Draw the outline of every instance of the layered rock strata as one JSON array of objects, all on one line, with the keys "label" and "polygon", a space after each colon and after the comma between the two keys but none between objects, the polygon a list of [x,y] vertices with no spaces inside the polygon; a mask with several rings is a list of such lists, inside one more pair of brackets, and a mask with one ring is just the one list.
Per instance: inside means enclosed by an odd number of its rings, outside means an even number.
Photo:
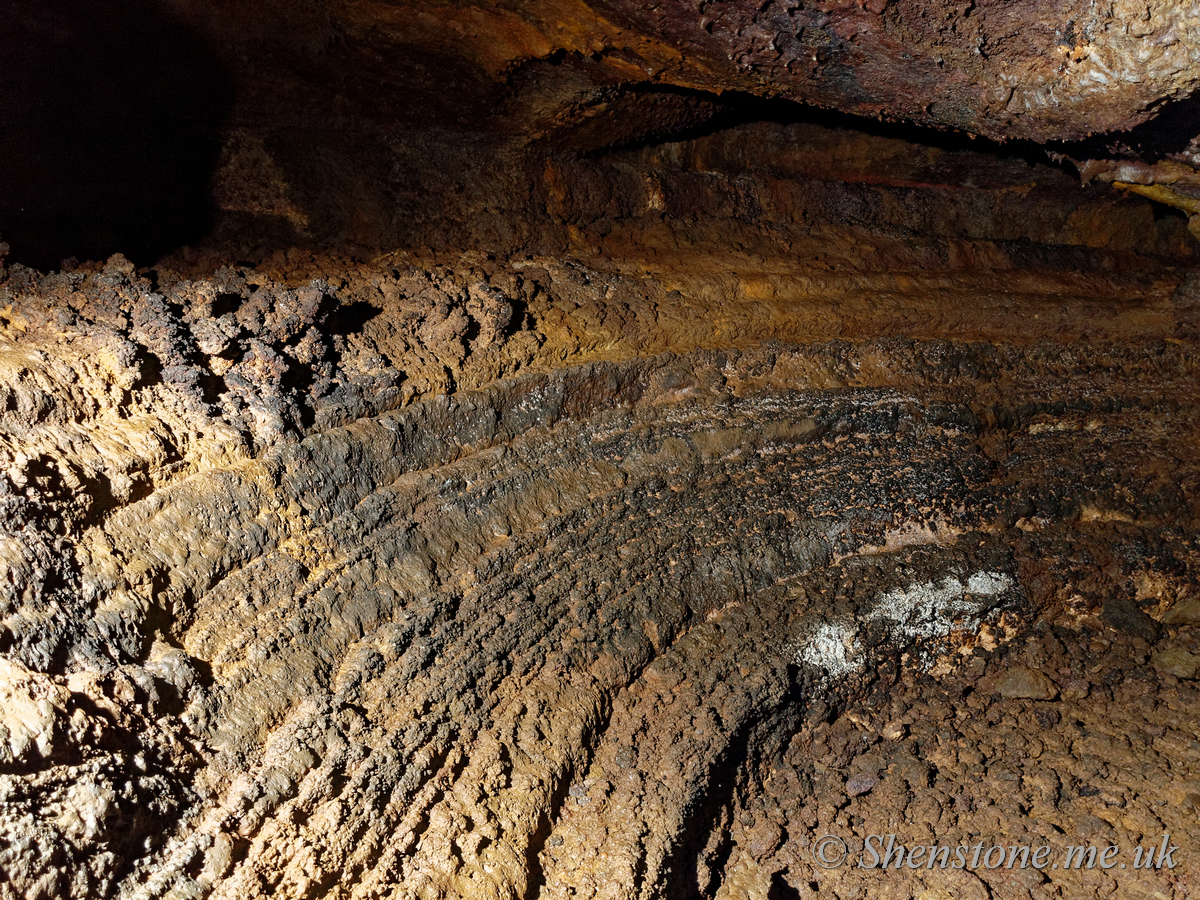
[{"label": "layered rock strata", "polygon": [[1059,281],[1043,292],[1002,277],[974,310],[919,300],[938,277],[891,283],[902,303],[845,280],[822,306],[776,272],[774,296],[711,305],[713,283],[622,271],[604,259],[494,261],[478,254],[439,265],[318,260],[323,277],[231,266],[208,278],[136,270],[122,259],[47,276],[13,266],[4,285],[4,533],[0,895],[18,897],[445,897],[906,896],[925,890],[972,896],[1187,896],[1194,866],[1142,872],[870,872],[816,868],[810,842],[826,831],[856,842],[883,830],[913,841],[1087,835],[1133,848],[1169,831],[1175,844],[1196,848],[1200,746],[1187,728],[1197,710],[1197,431],[1194,282],[1184,274],[1113,274],[1105,290],[1065,307]]}]

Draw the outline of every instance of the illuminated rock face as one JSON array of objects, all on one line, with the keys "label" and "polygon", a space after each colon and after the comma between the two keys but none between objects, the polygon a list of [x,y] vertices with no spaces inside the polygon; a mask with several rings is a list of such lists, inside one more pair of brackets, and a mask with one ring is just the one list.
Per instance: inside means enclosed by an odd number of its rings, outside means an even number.
[{"label": "illuminated rock face", "polygon": [[[39,278],[14,268],[6,288],[6,376],[4,857],[8,896],[689,896],[776,886],[861,888],[879,873],[814,868],[810,843],[820,833],[964,844],[988,829],[1019,826],[1035,844],[1086,828],[1132,848],[1154,818],[1176,843],[1195,847],[1194,682],[1162,673],[1199,648],[1187,611],[1196,573],[1196,352],[1189,338],[1179,289],[1076,322],[1084,303],[1054,312],[1038,296],[1005,300],[1005,320],[980,307],[956,319],[904,324],[910,336],[844,342],[820,336],[820,300],[738,304],[703,315],[696,294],[669,302],[653,279],[553,259],[501,264],[478,257],[447,268],[383,268],[324,260],[326,280],[284,283],[249,269],[191,281],[159,271],[157,289],[125,263]],[[896,332],[886,314],[853,296],[840,301],[840,327]],[[935,871],[897,885],[996,885],[994,872]],[[1071,869],[1050,879],[1069,896],[1091,896],[1100,875]],[[1186,893],[1186,874],[1141,871],[1138,885]],[[1003,331],[1038,316],[1039,337]],[[1106,818],[1103,798],[1121,797],[1121,818]],[[967,321],[993,343],[962,340]],[[770,337],[790,328],[812,341]]]},{"label": "illuminated rock face", "polygon": [[1130,2],[1101,5],[1075,0],[1021,0],[1017,2],[939,3],[875,0],[859,3],[839,0],[699,3],[677,0],[652,5],[610,0],[599,5],[636,24],[637,31],[657,35],[709,66],[714,81],[738,81],[755,89],[868,115],[884,114],[926,123],[959,128],[996,138],[1071,139],[1130,127],[1143,121],[1162,97],[1180,98],[1196,88],[1200,15],[1175,3]]},{"label": "illuminated rock face", "polygon": [[[194,99],[128,124],[120,93],[84,92],[112,153],[38,157],[46,204],[0,211],[11,254],[0,274],[0,898],[187,897],[375,898],[1190,897],[1199,833],[1200,496],[1197,248],[1182,214],[1062,170],[1042,151],[870,123],[753,98],[782,96],[1003,137],[1063,138],[1137,123],[1152,103],[1193,88],[1194,15],[1186,4],[1011,4],[627,4],[173,4],[169,23],[159,9],[90,11],[92,30],[174,74],[132,94]],[[1117,868],[857,867],[892,836],[903,846],[997,846],[1117,848]],[[1091,164],[1091,178],[1166,184],[1186,212],[1192,158],[1139,132],[1140,146]],[[32,138],[0,137],[5,156],[62,132],[55,83],[8,67],[6,102]],[[59,12],[17,1],[8,41],[48,36],[63,65],[89,44]],[[162,148],[127,207],[85,206],[139,182],[125,154],[162,114]],[[1134,868],[1134,853],[1166,836],[1178,865]],[[845,841],[849,863],[826,869],[814,854],[823,835]],[[2,200],[40,195],[1,172]],[[134,87],[136,66],[111,77]]]},{"label": "illuminated rock face", "polygon": [[[1114,135],[1094,146],[1056,148],[1079,161],[1087,178],[1123,173],[1130,161],[1182,209],[1195,212],[1195,107],[1185,100],[1200,82],[1200,13],[1191,4],[1138,0],[992,0],[974,3],[830,2],[571,2],[471,3],[182,0],[153,5],[102,0],[73,14],[29,0],[13,0],[0,51],[11,62],[0,74],[0,122],[20,123],[0,130],[0,228],[18,260],[53,269],[63,258],[104,258],[118,251],[144,265],[179,247],[220,237],[236,259],[256,259],[255,250],[353,244],[362,248],[561,252],[562,224],[545,218],[561,190],[554,173],[580,156],[657,143],[750,119],[811,118],[815,107],[1003,140],[1070,141],[1093,135]],[[1164,110],[1174,125],[1148,145],[1122,133]],[[597,200],[611,185],[591,186]]]},{"label": "illuminated rock face", "polygon": [[[403,99],[446,111],[457,106],[459,121],[496,112],[486,104],[513,86],[512,73],[535,72],[542,101],[558,98],[556,115],[570,118],[569,98],[586,78],[592,88],[637,85],[678,86],[713,91],[735,90],[814,103],[864,115],[883,115],[965,130],[999,139],[1069,140],[1129,128],[1145,121],[1162,101],[1182,99],[1200,84],[1200,14],[1191,5],[1158,0],[1120,0],[1103,4],[1082,0],[982,0],[971,4],[906,0],[767,0],[671,0],[650,4],[624,0],[446,4],[435,7],[399,0],[350,4],[268,2],[254,5],[176,1],[172,5],[187,19],[246,50],[234,67],[250,71],[274,68],[298,85],[313,73],[329,74],[343,100],[377,109],[398,99],[389,92],[419,84],[419,96]],[[446,78],[441,83],[418,73],[439,68]]]}]

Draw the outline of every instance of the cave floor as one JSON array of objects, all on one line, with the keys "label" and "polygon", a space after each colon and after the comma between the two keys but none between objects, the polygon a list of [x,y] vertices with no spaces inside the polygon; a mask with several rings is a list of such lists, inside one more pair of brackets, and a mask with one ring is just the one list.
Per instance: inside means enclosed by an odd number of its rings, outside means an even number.
[{"label": "cave floor", "polygon": [[[843,230],[792,255],[678,246],[677,232],[638,235],[638,249],[545,256],[286,254],[217,270],[204,257],[139,271],[121,258],[47,275],[13,266],[1,291],[5,552],[0,813],[1,897],[776,897],[1183,898],[1194,892],[1199,800],[1200,472],[1195,287],[1185,268],[1017,266],[1014,248],[961,244],[969,259]],[[868,868],[870,839],[908,846],[983,847],[978,864]],[[1046,866],[986,866],[990,847],[1051,847]],[[1116,849],[1112,866],[1051,867],[1076,845]],[[1134,868],[1135,848],[1158,847],[1167,834],[1175,867]],[[825,836],[844,842],[848,862],[826,869],[821,863]]]}]

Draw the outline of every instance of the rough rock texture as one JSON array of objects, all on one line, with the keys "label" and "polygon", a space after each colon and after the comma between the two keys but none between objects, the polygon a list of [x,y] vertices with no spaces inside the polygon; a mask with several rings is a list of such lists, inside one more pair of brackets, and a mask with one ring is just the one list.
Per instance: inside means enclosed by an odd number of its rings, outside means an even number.
[{"label": "rough rock texture", "polygon": [[728,2],[702,3],[679,0],[649,5],[625,0],[603,0],[601,5],[705,61],[714,71],[713,81],[738,79],[767,91],[864,114],[885,114],[930,124],[949,125],[997,138],[1067,139],[1128,128],[1142,121],[1162,99],[1184,97],[1196,88],[1198,17],[1194,9],[1174,3],[1120,2],[1101,4],[1071,0],[984,0],[972,3],[928,3],[909,0]]},{"label": "rough rock texture", "polygon": [[[950,2],[474,2],[99,0],[69,6],[10,0],[0,30],[0,518],[0,898],[409,898],[413,900],[919,898],[1191,898],[1200,882],[1200,378],[1200,183],[1195,118],[1200,16],[1192,3],[1053,0]],[[1112,846],[1126,867],[857,867],[889,835],[902,846]],[[1165,838],[1173,866],[1132,865]],[[826,868],[833,845],[852,861]]]},{"label": "rough rock texture", "polygon": [[[124,259],[45,277],[14,266],[4,289],[5,479],[3,862],[5,896],[569,897],[765,896],[770,889],[835,896],[907,896],[924,889],[991,896],[1187,896],[1195,861],[1131,877],[1072,870],[1013,888],[982,874],[815,871],[809,847],[816,835],[897,832],[910,841],[1081,835],[1131,847],[1166,832],[1189,852],[1197,846],[1197,690],[1178,670],[1200,641],[1187,617],[1198,577],[1196,352],[1184,277],[1121,275],[1111,289],[1143,283],[1140,300],[1063,303],[1005,293],[1001,316],[978,291],[974,310],[881,304],[851,278],[824,318],[815,301],[743,300],[714,308],[706,295],[601,268],[602,260],[499,262],[478,254],[432,267],[305,259],[325,280],[233,267],[205,279],[137,272]],[[849,326],[873,339],[830,339]]]},{"label": "rough rock texture", "polygon": [[[627,1],[419,4],[410,2],[311,3],[297,16],[296,4],[280,0],[250,4],[177,2],[173,5],[186,20],[266,59],[249,66],[270,67],[279,81],[298,82],[296,69],[308,68],[308,80],[335,84],[344,103],[390,106],[388,93],[419,81],[423,90],[413,106],[447,106],[452,86],[460,101],[459,122],[484,109],[515,78],[536,80],[536,86],[517,97],[543,106],[546,121],[584,99],[585,91],[642,84],[719,92],[733,90],[818,103],[858,114],[890,116],[963,129],[996,138],[1068,139],[1129,128],[1147,119],[1163,101],[1187,96],[1198,87],[1200,16],[1192,6],[1161,0],[1042,0],[958,2],[749,0],[640,2]],[[443,68],[455,83],[443,86],[412,75],[419,66]],[[567,74],[547,77],[553,63],[566,64]],[[336,68],[341,77],[319,77]]]},{"label": "rough rock texture", "polygon": [[[31,0],[12,0],[0,41],[0,143],[0,232],[20,263],[56,269],[64,259],[103,259],[117,251],[145,266],[182,245],[220,245],[229,261],[258,261],[255,251],[352,245],[382,253],[401,248],[561,253],[562,233],[554,211],[561,174],[578,160],[762,117],[813,118],[811,103],[860,117],[909,121],[996,139],[1072,140],[1099,133],[1111,136],[1096,148],[1058,144],[1056,152],[1103,167],[1125,160],[1111,133],[1184,109],[1182,142],[1152,142],[1143,165],[1187,165],[1174,159],[1198,130],[1191,95],[1200,80],[1200,11],[1172,0],[1034,0],[814,2],[551,0],[448,2],[306,0],[100,1],[70,10]],[[629,207],[639,197],[618,192],[612,202]],[[1023,144],[1020,153],[1045,159],[1036,146]],[[934,181],[957,181],[953,167]]]}]

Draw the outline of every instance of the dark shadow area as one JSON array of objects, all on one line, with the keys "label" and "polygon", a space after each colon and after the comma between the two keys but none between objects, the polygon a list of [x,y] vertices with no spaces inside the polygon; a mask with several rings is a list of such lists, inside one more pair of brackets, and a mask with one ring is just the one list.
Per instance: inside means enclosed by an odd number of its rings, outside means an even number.
[{"label": "dark shadow area", "polygon": [[772,877],[768,892],[768,900],[800,900],[801,896],[798,890],[794,888],[787,882],[783,873],[775,873]]},{"label": "dark shadow area", "polygon": [[1046,145],[1047,149],[1064,153],[1077,159],[1133,159],[1152,163],[1187,149],[1189,142],[1200,135],[1200,92],[1190,97],[1162,105],[1157,115],[1149,121],[1128,131],[1097,135],[1081,141],[1071,142],[1055,142]]},{"label": "dark shadow area", "polygon": [[727,829],[711,856],[705,857],[710,836],[721,828],[722,813],[736,809],[739,796],[752,789],[749,775],[764,759],[783,753],[787,742],[809,712],[805,691],[789,671],[789,687],[779,704],[744,723],[732,737],[724,751],[712,766],[706,784],[690,806],[688,824],[669,853],[659,877],[663,880],[655,887],[656,894],[670,900],[703,900],[719,887],[718,883],[702,884],[698,874],[702,859],[711,878],[719,879],[726,870],[735,842]]},{"label": "dark shadow area", "polygon": [[120,251],[138,264],[147,264],[176,247],[199,240],[211,227],[214,219],[209,184],[220,150],[219,130],[233,101],[232,81],[204,38],[145,0],[46,3],[42,0],[7,0],[0,15],[0,183],[0,235],[11,247],[10,260],[39,268],[56,268],[64,258],[101,259]]},{"label": "dark shadow area", "polygon": [[957,130],[943,130],[901,121],[870,118],[781,98],[766,98],[733,90],[717,95],[681,87],[654,86],[630,89],[635,93],[653,95],[672,94],[710,100],[716,104],[713,114],[702,122],[679,129],[667,135],[657,132],[638,139],[593,150],[584,156],[599,156],[615,151],[632,150],[661,143],[695,140],[743,125],[762,122],[784,125],[804,124],[856,131],[875,137],[891,138],[944,151],[990,154],[1003,159],[1020,159],[1030,164],[1053,165],[1041,145],[1029,140],[1016,140],[1003,143]]},{"label": "dark shadow area", "polygon": [[1200,136],[1200,92],[1186,99],[1163,104],[1153,119],[1128,131],[1099,134],[1080,141],[1055,141],[1042,144],[1029,140],[998,141],[954,129],[939,129],[905,121],[870,118],[781,98],[766,98],[734,91],[718,95],[687,88],[655,85],[630,87],[630,94],[651,99],[667,95],[692,98],[696,103],[711,102],[711,114],[680,127],[649,130],[633,140],[612,142],[583,153],[584,158],[597,158],[613,153],[670,143],[696,140],[745,125],[762,122],[783,125],[814,125],[824,128],[854,131],[873,137],[901,140],[913,145],[951,153],[985,154],[999,161],[1019,160],[1029,165],[1057,168],[1076,180],[1079,171],[1069,160],[1051,156],[1058,153],[1077,160],[1096,159],[1128,159],[1154,163],[1186,150],[1191,140]]},{"label": "dark shadow area", "polygon": [[1031,165],[1046,165],[1061,168],[1074,176],[1078,173],[1069,163],[1052,160],[1050,152],[1064,153],[1077,159],[1102,158],[1124,158],[1155,162],[1186,149],[1190,141],[1200,135],[1200,92],[1185,99],[1162,104],[1153,119],[1128,131],[1101,134],[1079,141],[1054,141],[1043,144],[1024,139],[1003,142],[953,129],[939,129],[905,121],[870,118],[781,98],[768,98],[732,90],[719,95],[684,87],[645,85],[629,87],[630,94],[648,99],[671,95],[711,104],[711,115],[678,128],[650,130],[632,140],[611,142],[583,153],[588,158],[665,143],[700,139],[739,126],[761,122],[783,125],[805,124],[856,131],[872,136],[896,139],[942,151],[981,153],[1004,159],[1020,159]]},{"label": "dark shadow area", "polygon": [[326,295],[322,300],[317,316],[322,334],[327,335],[348,335],[361,333],[366,323],[382,313],[383,309],[363,299],[347,303],[341,303],[331,295]]}]

